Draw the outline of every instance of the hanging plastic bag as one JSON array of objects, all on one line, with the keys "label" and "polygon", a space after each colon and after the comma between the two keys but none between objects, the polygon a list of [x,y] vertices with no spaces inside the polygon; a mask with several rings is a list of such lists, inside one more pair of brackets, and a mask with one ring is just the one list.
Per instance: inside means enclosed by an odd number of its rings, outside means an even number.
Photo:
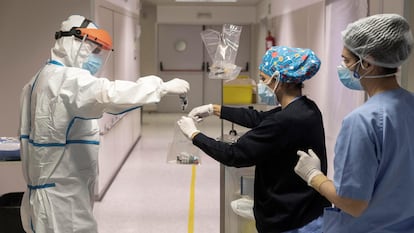
[{"label": "hanging plastic bag", "polygon": [[235,63],[238,48],[239,44],[239,40],[242,28],[243,27],[235,25],[227,24],[223,25],[222,33],[209,29],[201,32],[201,36],[206,48],[209,55],[213,63],[209,68],[210,69],[209,76],[210,79],[225,79],[229,80],[234,79],[238,76],[241,70],[241,67],[236,66]]},{"label": "hanging plastic bag", "polygon": [[192,144],[192,141],[187,138],[181,131],[177,124],[175,124],[173,138],[170,144],[167,156],[167,162],[174,164],[196,164],[196,165],[200,164],[200,151],[197,147]]}]

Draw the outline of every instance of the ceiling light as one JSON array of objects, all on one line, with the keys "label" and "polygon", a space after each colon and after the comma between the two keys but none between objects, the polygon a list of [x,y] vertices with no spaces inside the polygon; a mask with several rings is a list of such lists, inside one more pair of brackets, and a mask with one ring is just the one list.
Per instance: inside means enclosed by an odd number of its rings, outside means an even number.
[{"label": "ceiling light", "polygon": [[237,0],[174,0],[177,2],[217,2],[215,3],[220,2],[237,2]]}]

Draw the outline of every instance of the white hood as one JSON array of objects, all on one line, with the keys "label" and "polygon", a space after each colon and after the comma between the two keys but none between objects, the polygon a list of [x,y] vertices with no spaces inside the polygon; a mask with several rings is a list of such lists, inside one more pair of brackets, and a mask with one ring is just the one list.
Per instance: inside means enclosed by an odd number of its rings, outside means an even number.
[{"label": "white hood", "polygon": [[[83,64],[83,62],[93,50],[91,43],[86,42],[86,41],[82,43],[82,41],[74,36],[67,37],[62,37],[56,40],[54,47],[51,50],[51,59],[59,62],[68,67],[76,67],[81,68],[81,64]],[[85,17],[78,15],[71,15],[66,21],[62,22],[60,30],[63,31],[69,31],[73,27],[80,27],[82,23],[85,19]],[[87,28],[97,28],[92,22],[88,24]],[[76,62],[76,57],[78,53],[79,52],[79,56]],[[80,52],[79,49],[82,44]]]}]

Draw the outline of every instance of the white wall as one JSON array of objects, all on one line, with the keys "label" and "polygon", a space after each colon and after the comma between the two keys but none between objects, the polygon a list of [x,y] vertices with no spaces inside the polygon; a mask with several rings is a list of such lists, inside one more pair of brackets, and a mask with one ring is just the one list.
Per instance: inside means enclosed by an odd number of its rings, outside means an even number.
[{"label": "white wall", "polygon": [[[408,89],[412,92],[414,92],[414,47],[412,50],[411,56],[410,56],[408,61],[404,64],[402,74],[403,72],[402,85]],[[414,33],[414,2],[410,0],[406,0],[405,3],[404,11],[404,15],[410,23],[411,27],[412,33]]]},{"label": "white wall", "polygon": [[91,18],[91,1],[87,0],[73,0],[69,1],[61,0],[42,0],[36,1],[14,0],[0,0],[0,29],[1,33],[0,42],[0,106],[2,110],[0,117],[0,136],[17,136],[19,113],[19,100],[21,90],[25,83],[29,81],[47,60],[50,56],[50,50],[54,43],[54,33],[59,30],[62,21],[72,14],[80,14]]},{"label": "white wall", "polygon": [[206,24],[221,24],[225,23],[240,24],[250,24],[256,22],[256,12],[255,7],[251,6],[241,6],[237,7],[225,6],[218,7],[212,6],[157,6],[157,23],[184,24],[195,24],[199,25]]},{"label": "white wall", "polygon": [[[378,0],[370,0],[370,14],[387,13],[396,13],[404,16],[409,22],[411,26],[412,34],[414,30],[414,2],[411,0],[396,0],[392,1]],[[412,52],[409,58],[403,65],[401,69],[400,76],[401,87],[402,86],[413,92],[414,92],[414,76],[413,78],[414,70],[414,56]]]},{"label": "white wall", "polygon": [[[91,19],[108,31],[113,37],[115,50],[109,63],[105,68],[104,72],[109,79],[120,79],[134,81],[139,77],[139,37],[138,28],[139,0],[112,1],[108,2],[104,0],[40,0],[36,1],[14,0],[1,0],[0,5],[0,30],[4,32],[0,38],[0,105],[2,112],[0,119],[0,136],[17,136],[19,115],[19,101],[21,89],[36,73],[46,62],[50,57],[50,50],[55,42],[54,35],[60,28],[60,23],[73,14],[79,14]],[[101,197],[128,155],[130,150],[141,134],[140,108],[117,118],[107,116],[100,120],[101,130],[101,145],[99,155],[99,168],[100,174],[97,186],[98,196]],[[2,163],[1,166],[8,166],[6,170],[14,173],[9,176],[21,178],[20,165]],[[10,190],[15,187],[3,187],[2,191],[23,191],[25,187],[20,190]]]},{"label": "white wall", "polygon": [[156,40],[156,20],[157,14],[155,5],[145,5],[142,7],[142,11],[140,15],[141,36],[140,40],[141,46],[140,54],[140,58],[141,74],[144,75],[157,74],[156,57]]},{"label": "white wall", "polygon": [[[141,9],[140,20],[140,28],[141,32],[140,43],[140,67],[141,75],[144,76],[153,74],[157,74],[157,47],[156,49],[157,41],[156,30],[157,10],[155,5],[144,4]],[[154,104],[147,104],[143,106],[143,110],[149,112],[153,112],[157,110],[157,104],[153,103]]]},{"label": "white wall", "polygon": [[285,15],[290,13],[294,11],[297,11],[301,9],[305,9],[312,5],[316,3],[322,2],[326,2],[322,0],[309,0],[305,1],[301,0],[291,0],[287,1],[283,0],[271,0],[270,3],[270,8],[271,8],[270,12],[270,16],[273,17],[280,15]]},{"label": "white wall", "polygon": [[[75,14],[79,14],[89,18],[94,19],[94,2],[104,2],[106,1],[80,0],[39,0],[35,1],[15,0],[0,0],[0,28],[2,35],[0,38],[0,106],[2,110],[0,117],[0,136],[17,136],[20,92],[25,83],[29,81],[47,60],[50,56],[50,50],[54,44],[54,33],[59,30],[61,22],[66,19],[69,15]],[[110,7],[116,6],[123,9],[130,7],[132,12],[139,13],[139,0],[126,0],[121,2],[113,0],[109,0],[115,4],[105,4]]]},{"label": "white wall", "polygon": [[140,0],[125,0],[121,1],[117,0],[98,0],[99,4],[111,3],[112,4],[111,8],[113,9],[113,6],[115,6],[119,7],[119,8],[137,15],[139,15],[139,12],[141,8],[141,5]]},{"label": "white wall", "polygon": [[[309,13],[305,11],[311,11],[311,6],[317,3],[323,3],[323,0],[309,0],[305,1],[301,0],[262,0],[256,8],[256,23],[255,32],[256,30],[255,39],[256,43],[254,45],[255,49],[254,52],[255,57],[256,65],[253,72],[257,73],[258,71],[257,66],[259,65],[265,50],[265,38],[267,35],[267,31],[271,31],[272,35],[277,38],[276,39],[279,44],[290,40],[291,39],[287,39],[280,41],[280,35],[277,35],[280,30],[281,22],[278,24],[275,18],[279,16],[285,15],[292,14],[292,12],[304,10],[305,15],[296,14],[294,15],[301,17],[312,17],[312,13],[314,14],[313,18],[316,18],[322,15],[316,15],[314,11]],[[296,22],[302,22],[298,24],[293,23],[288,25],[282,25],[289,30],[293,30],[297,27],[301,27],[308,28],[310,24],[315,22],[303,19],[296,19]],[[306,31],[303,35],[307,34]],[[290,35],[288,32],[286,35]],[[291,40],[289,44],[292,44]]]}]

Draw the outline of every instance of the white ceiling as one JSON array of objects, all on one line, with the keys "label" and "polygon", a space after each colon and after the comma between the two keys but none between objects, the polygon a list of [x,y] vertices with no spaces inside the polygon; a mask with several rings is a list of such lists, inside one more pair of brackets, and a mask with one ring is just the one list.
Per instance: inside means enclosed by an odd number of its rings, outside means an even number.
[{"label": "white ceiling", "polygon": [[147,4],[156,5],[185,6],[195,6],[193,5],[200,6],[255,6],[260,2],[263,0],[237,0],[237,2],[233,3],[212,3],[214,2],[202,3],[197,2],[193,3],[176,3],[175,0],[141,0],[143,5]]}]

